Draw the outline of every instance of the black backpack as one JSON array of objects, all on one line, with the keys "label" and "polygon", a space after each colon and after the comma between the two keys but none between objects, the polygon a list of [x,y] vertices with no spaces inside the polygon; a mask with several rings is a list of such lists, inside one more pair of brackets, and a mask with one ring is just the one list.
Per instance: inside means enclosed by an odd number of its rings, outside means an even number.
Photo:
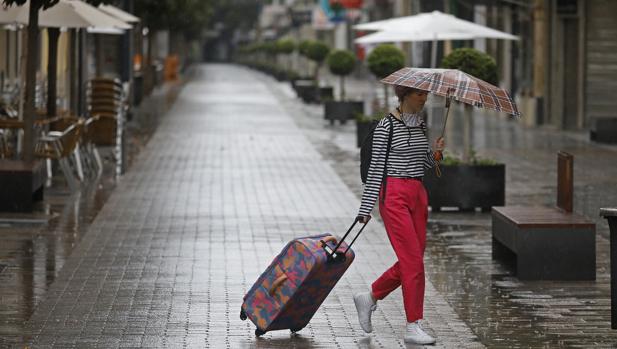
[{"label": "black backpack", "polygon": [[[367,179],[372,155],[372,147],[374,132],[379,122],[380,121],[374,120],[371,125],[370,130],[366,137],[362,143],[360,154],[360,167],[361,177],[362,183],[366,184]],[[393,134],[392,113],[385,117],[390,121],[390,129],[389,134],[386,154],[384,168],[382,176],[382,183],[386,176],[386,170],[389,153],[392,141]]]}]

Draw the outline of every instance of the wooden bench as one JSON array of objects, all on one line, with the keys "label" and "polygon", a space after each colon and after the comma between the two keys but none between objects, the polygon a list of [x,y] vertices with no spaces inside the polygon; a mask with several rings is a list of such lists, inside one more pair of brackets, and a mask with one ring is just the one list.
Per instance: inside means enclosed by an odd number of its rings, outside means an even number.
[{"label": "wooden bench", "polygon": [[558,174],[557,207],[509,206],[492,208],[492,254],[494,259],[515,259],[516,274],[519,279],[526,280],[596,280],[595,224],[584,217],[573,213],[573,156],[561,151],[558,155]]}]

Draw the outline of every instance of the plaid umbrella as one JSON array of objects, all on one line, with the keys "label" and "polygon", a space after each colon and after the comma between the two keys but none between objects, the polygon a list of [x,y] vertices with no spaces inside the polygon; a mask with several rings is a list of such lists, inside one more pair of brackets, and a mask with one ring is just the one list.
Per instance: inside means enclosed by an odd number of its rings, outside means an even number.
[{"label": "plaid umbrella", "polygon": [[453,98],[458,101],[478,107],[486,108],[507,113],[519,117],[520,113],[511,97],[507,91],[461,71],[452,69],[443,69],[411,68],[407,67],[399,70],[382,79],[381,82],[388,84],[406,86],[430,92],[447,98],[446,106],[449,107],[449,99]]}]

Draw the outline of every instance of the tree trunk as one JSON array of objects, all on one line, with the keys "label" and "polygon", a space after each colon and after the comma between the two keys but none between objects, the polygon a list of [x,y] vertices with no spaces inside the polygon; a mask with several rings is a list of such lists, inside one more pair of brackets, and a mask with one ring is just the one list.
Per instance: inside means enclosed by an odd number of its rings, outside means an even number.
[{"label": "tree trunk", "polygon": [[344,77],[342,74],[340,77],[340,91],[341,89],[340,97],[341,101],[345,101],[345,88]]},{"label": "tree trunk", "polygon": [[48,76],[47,85],[48,90],[47,93],[47,115],[49,118],[57,116],[57,106],[56,102],[57,96],[57,68],[58,46],[58,41],[60,34],[60,28],[47,28],[47,32],[49,41],[48,52],[48,63],[47,72]]},{"label": "tree trunk", "polygon": [[463,138],[463,162],[467,163],[471,161],[472,155],[472,111],[473,107],[467,104],[463,104],[464,106],[464,118],[463,123],[464,121]]},{"label": "tree trunk", "polygon": [[384,84],[384,112],[388,112],[389,107],[388,98],[388,85],[386,84]]},{"label": "tree trunk", "polygon": [[35,116],[35,97],[36,69],[38,54],[38,36],[39,30],[38,26],[39,12],[41,5],[39,1],[30,0],[27,49],[26,76],[24,106],[24,132],[23,155],[23,160],[31,162],[34,158],[34,139],[33,128]]}]

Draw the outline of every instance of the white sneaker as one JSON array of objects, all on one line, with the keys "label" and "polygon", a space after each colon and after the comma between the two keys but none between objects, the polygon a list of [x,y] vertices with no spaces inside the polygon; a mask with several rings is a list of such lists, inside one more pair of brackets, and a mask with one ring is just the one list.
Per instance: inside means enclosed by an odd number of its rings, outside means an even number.
[{"label": "white sneaker", "polygon": [[373,298],[369,291],[368,292],[360,293],[354,295],[353,299],[358,313],[358,317],[361,328],[367,333],[372,333],[372,328],[371,317],[372,313],[377,307],[376,302]]},{"label": "white sneaker", "polygon": [[429,335],[421,328],[420,324],[419,325],[418,321],[411,323],[407,323],[406,332],[403,340],[407,343],[417,344],[424,345],[433,344],[435,343],[435,339]]}]

